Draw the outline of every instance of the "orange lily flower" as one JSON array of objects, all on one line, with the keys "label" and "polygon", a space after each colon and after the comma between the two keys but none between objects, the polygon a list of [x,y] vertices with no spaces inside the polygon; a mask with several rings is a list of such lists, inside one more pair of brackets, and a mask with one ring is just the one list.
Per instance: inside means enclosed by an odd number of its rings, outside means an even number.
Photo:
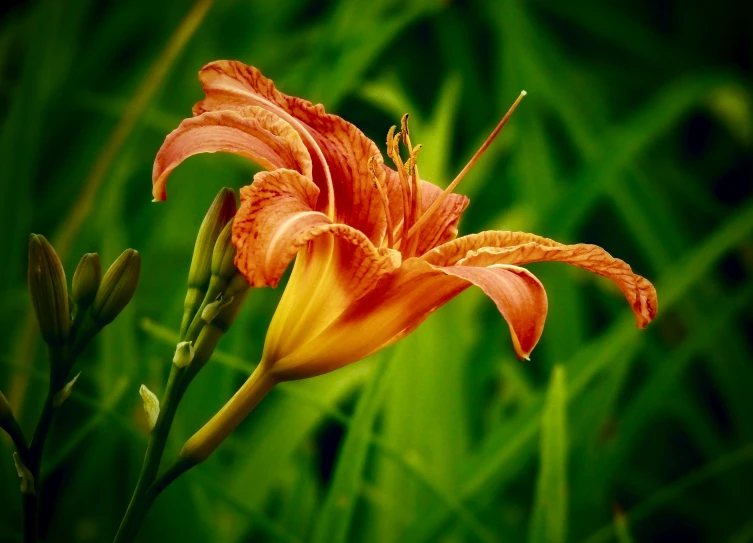
[{"label": "orange lily flower", "polygon": [[[256,175],[252,184],[241,190],[241,205],[233,225],[233,242],[237,250],[236,265],[253,287],[276,286],[294,256],[294,267],[268,331],[262,359],[256,371],[220,412],[185,445],[182,456],[199,461],[207,457],[277,382],[320,375],[359,360],[405,337],[434,311],[470,286],[477,285],[494,301],[510,329],[514,349],[520,358],[527,358],[541,336],[547,312],[547,294],[538,279],[520,265],[554,260],[572,264],[612,279],[626,297],[642,329],[656,316],[657,300],[653,284],[596,245],[566,245],[529,233],[492,231],[456,238],[458,221],[469,199],[452,191],[509,118],[520,97],[473,159],[445,191],[420,179],[416,160],[420,146],[412,147],[406,115],[399,132],[394,126],[388,135],[387,150],[397,169],[386,167],[377,146],[353,125],[324,111],[323,107],[282,93],[256,69],[237,62],[221,61],[208,64],[199,74],[207,97],[194,106],[194,117],[183,121],[166,139],[155,160],[153,175],[154,200],[166,199],[166,181],[171,171],[189,156],[206,152],[228,152],[247,157],[267,170]],[[407,159],[401,158],[400,143],[407,149]]]}]

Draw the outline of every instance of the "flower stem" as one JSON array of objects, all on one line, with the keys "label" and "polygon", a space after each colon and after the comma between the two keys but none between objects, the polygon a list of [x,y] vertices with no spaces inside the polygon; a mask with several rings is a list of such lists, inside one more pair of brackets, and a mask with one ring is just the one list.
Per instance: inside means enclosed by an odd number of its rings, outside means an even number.
[{"label": "flower stem", "polygon": [[155,482],[170,430],[180,401],[188,385],[184,377],[186,369],[173,366],[160,407],[160,412],[155,425],[152,431],[139,478],[127,510],[116,535],[112,543],[129,543],[134,540],[146,515],[159,492],[154,493],[149,490]]},{"label": "flower stem", "polygon": [[[23,525],[24,543],[35,543],[37,534],[36,525],[36,496],[32,493],[22,492],[23,502]],[[3,422],[2,427],[11,438],[16,448],[19,457],[24,466],[28,466],[30,463],[29,449],[22,431],[16,419],[12,414],[8,414]]]},{"label": "flower stem", "polygon": [[38,533],[38,497],[41,486],[40,476],[42,456],[52,423],[56,408],[54,404],[54,395],[64,386],[66,377],[72,364],[67,362],[64,349],[55,348],[50,350],[49,355],[51,367],[50,378],[47,395],[29,447],[23,454],[19,448],[19,453],[23,461],[33,478],[34,493],[23,493],[24,536],[24,543],[32,543],[37,541]]},{"label": "flower stem", "polygon": [[37,499],[35,494],[29,493],[25,493],[22,495],[23,501],[23,516],[24,520],[23,525],[24,543],[36,543],[37,539]]}]

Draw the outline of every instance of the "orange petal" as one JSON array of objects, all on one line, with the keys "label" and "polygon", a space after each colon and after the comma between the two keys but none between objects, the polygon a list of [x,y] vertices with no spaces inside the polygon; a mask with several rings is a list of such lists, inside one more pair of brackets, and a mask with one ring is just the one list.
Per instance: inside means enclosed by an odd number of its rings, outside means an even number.
[{"label": "orange petal", "polygon": [[299,252],[295,266],[269,328],[266,339],[263,358],[266,363],[274,364],[319,334],[341,315],[352,302],[374,287],[380,277],[396,268],[400,263],[400,252],[384,249],[378,249],[359,231],[343,224],[325,224],[311,230],[302,237],[309,240],[306,250]]},{"label": "orange petal", "polygon": [[236,61],[218,61],[209,64],[202,69],[199,76],[207,97],[194,106],[194,115],[210,111],[237,109],[252,104],[265,108],[286,119],[300,134],[314,161],[314,181],[326,193],[331,185],[335,201],[335,222],[342,222],[360,230],[374,243],[379,244],[384,233],[386,221],[381,206],[372,204],[379,201],[379,194],[373,185],[368,166],[368,158],[380,154],[375,144],[353,125],[337,116],[326,113],[322,105],[314,105],[305,100],[285,95],[277,90],[272,81],[266,78],[255,68]]},{"label": "orange petal", "polygon": [[284,120],[264,109],[254,106],[250,106],[234,111],[209,112],[194,118],[184,120],[177,129],[168,135],[156,157],[153,170],[153,195],[156,200],[164,200],[166,196],[166,181],[171,172],[186,158],[201,153],[227,152],[247,157],[267,169],[287,168],[296,170],[308,178],[312,177],[312,164],[309,154],[298,133]]},{"label": "orange petal", "polygon": [[536,242],[544,246],[561,246],[563,245],[550,239],[533,234],[522,232],[498,231],[486,231],[475,234],[468,235],[438,246],[422,256],[424,260],[434,265],[449,266],[457,263],[471,251],[486,247],[495,247],[499,248],[515,246],[531,242]]},{"label": "orange petal", "polygon": [[[437,209],[432,213],[432,217],[425,223],[421,227],[416,254],[421,255],[439,245],[450,241],[456,238],[458,233],[458,223],[463,212],[467,207],[470,201],[466,196],[454,193],[447,196]],[[422,212],[426,211],[444,191],[430,182],[422,181]]]},{"label": "orange petal", "polygon": [[482,289],[495,303],[498,309],[508,324],[516,353],[518,357],[527,359],[541,337],[548,309],[547,295],[542,284],[530,271],[516,266],[506,265],[493,265],[488,267],[456,266],[440,268],[448,273],[467,280]]},{"label": "orange petal", "polygon": [[[420,255],[443,243],[453,240],[457,236],[460,217],[469,204],[469,200],[466,196],[454,193],[449,195],[433,214],[431,219],[422,226],[416,251]],[[403,205],[402,190],[398,172],[386,166],[382,166],[385,173],[384,182],[390,206],[390,213],[393,225],[396,229],[403,219]],[[427,210],[443,192],[442,189],[430,182],[422,180],[422,213]]]},{"label": "orange petal", "polygon": [[314,183],[295,170],[278,169],[270,172],[263,172],[256,175],[252,184],[241,189],[241,205],[236,215],[233,226],[233,242],[237,249],[236,266],[253,287],[276,286],[293,256],[310,240],[311,232],[317,227],[331,225],[330,219],[322,213],[314,210],[319,190]]},{"label": "orange petal", "polygon": [[397,270],[381,279],[374,288],[350,305],[339,318],[318,336],[296,349],[276,364],[274,372],[283,379],[295,379],[309,377],[328,372],[363,358],[385,346],[396,336],[403,336],[406,329],[413,329],[436,309],[473,284],[477,285],[494,300],[510,327],[516,351],[521,358],[528,355],[540,337],[547,309],[546,295],[540,282],[528,271],[514,266],[495,266],[488,269],[478,269],[461,267],[437,268],[415,258],[407,261]]},{"label": "orange petal", "polygon": [[656,291],[652,284],[643,277],[635,274],[627,263],[614,257],[598,246],[586,244],[565,245],[536,235],[518,232],[494,232],[490,231],[464,237],[443,245],[424,255],[426,261],[435,264],[447,265],[457,263],[461,265],[478,266],[488,266],[494,264],[508,264],[519,265],[542,261],[560,261],[580,267],[611,279],[621,290],[630,304],[635,314],[638,327],[643,328],[655,317],[658,305]]}]

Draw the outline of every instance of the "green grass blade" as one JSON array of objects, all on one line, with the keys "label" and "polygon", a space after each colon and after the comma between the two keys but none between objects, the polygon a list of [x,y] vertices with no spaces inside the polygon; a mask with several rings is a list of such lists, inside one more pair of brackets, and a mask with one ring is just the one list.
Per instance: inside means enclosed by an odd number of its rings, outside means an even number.
[{"label": "green grass blade", "polygon": [[347,540],[363,478],[370,446],[370,431],[378,414],[385,388],[389,380],[389,362],[379,361],[374,373],[362,392],[346,436],[338,457],[334,476],[311,537],[312,543],[341,543]]},{"label": "green grass blade", "polygon": [[568,456],[567,431],[567,388],[565,368],[557,365],[553,370],[541,420],[540,455],[540,463],[536,494],[528,543],[562,543],[566,542],[567,522],[567,460]]},{"label": "green grass blade", "polygon": [[[460,492],[461,501],[469,501],[499,484],[507,475],[511,465],[519,465],[532,454],[535,436],[538,430],[543,402],[538,400],[532,407],[510,424],[503,426],[488,436],[485,446],[479,454],[468,463],[464,485]],[[748,204],[710,236],[697,248],[661,278],[657,287],[661,303],[659,316],[673,306],[703,278],[726,252],[748,238],[753,230],[753,204]],[[639,337],[632,318],[627,316],[612,324],[609,330],[567,364],[570,375],[570,400],[576,398],[586,386],[609,362],[629,349],[638,347]],[[448,511],[438,510],[415,523],[401,541],[415,543],[430,541],[448,520]]]}]

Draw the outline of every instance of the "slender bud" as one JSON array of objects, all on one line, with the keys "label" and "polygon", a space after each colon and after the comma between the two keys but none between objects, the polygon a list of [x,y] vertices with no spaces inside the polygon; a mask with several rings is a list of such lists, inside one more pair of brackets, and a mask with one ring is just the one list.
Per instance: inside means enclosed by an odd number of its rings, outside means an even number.
[{"label": "slender bud", "polygon": [[181,334],[185,333],[195,314],[203,302],[209,283],[212,271],[212,261],[215,244],[225,225],[232,221],[237,209],[235,192],[229,188],[223,188],[216,196],[201,225],[197,236],[188,277],[188,289],[184,305],[184,313]]},{"label": "slender bud", "polygon": [[31,472],[24,464],[18,452],[14,452],[13,456],[18,475],[21,479],[20,489],[22,494],[35,494],[34,478]]},{"label": "slender bud", "polygon": [[65,273],[61,262],[54,249],[44,236],[32,234],[29,241],[28,281],[32,302],[41,333],[45,341],[51,346],[59,346],[67,343],[71,324]]},{"label": "slender bud", "polygon": [[240,274],[235,265],[235,259],[237,251],[232,242],[232,223],[228,223],[218,238],[214,248],[212,263],[212,274],[210,291],[216,290],[224,293],[225,298],[231,297],[235,294],[248,289],[249,287],[248,281]]},{"label": "slender bud", "polygon": [[156,395],[147,387],[143,383],[140,387],[139,392],[143,402],[143,407],[148,419],[150,430],[153,430],[156,424],[159,415],[160,409],[159,401]]},{"label": "slender bud", "polygon": [[141,264],[141,259],[139,253],[132,249],[126,249],[110,267],[103,278],[99,289],[91,307],[91,317],[100,326],[104,326],[112,322],[131,300],[138,284]]},{"label": "slender bud", "polygon": [[102,277],[101,264],[99,257],[97,253],[88,253],[83,255],[74,273],[72,281],[72,297],[78,309],[86,309],[93,303],[100,285]]},{"label": "slender bud", "polygon": [[236,249],[232,242],[232,224],[230,221],[223,229],[218,237],[214,246],[211,264],[211,274],[224,280],[228,281],[237,271],[235,264]]},{"label": "slender bud", "polygon": [[194,354],[193,342],[189,341],[184,341],[177,344],[173,360],[173,362],[177,367],[182,368],[188,366],[191,362],[193,360]]},{"label": "slender bud", "polygon": [[65,384],[61,390],[54,394],[53,399],[53,407],[57,408],[61,406],[70,396],[75,385],[81,374],[80,370],[77,375],[66,384]]},{"label": "slender bud", "polygon": [[240,274],[235,265],[235,259],[237,251],[232,241],[232,223],[228,223],[223,230],[216,241],[213,253],[210,285],[208,290],[210,295],[217,293],[223,293],[224,297],[229,298],[234,294],[240,292],[249,288],[247,280]]}]

